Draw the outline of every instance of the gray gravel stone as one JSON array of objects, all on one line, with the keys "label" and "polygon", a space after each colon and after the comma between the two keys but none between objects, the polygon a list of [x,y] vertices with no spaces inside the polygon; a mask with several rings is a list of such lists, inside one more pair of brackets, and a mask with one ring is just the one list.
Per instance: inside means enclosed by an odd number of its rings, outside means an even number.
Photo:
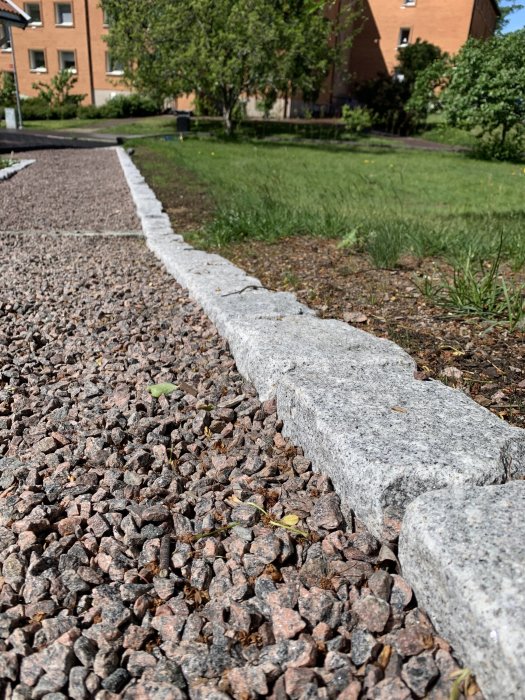
[{"label": "gray gravel stone", "polygon": [[413,586],[419,599],[435,623],[439,632],[451,639],[466,664],[473,669],[486,696],[495,699],[503,696],[512,700],[520,698],[525,682],[525,672],[521,660],[525,651],[525,566],[525,533],[522,515],[525,507],[525,481],[473,489],[460,488],[428,494],[416,500],[407,512],[400,542],[400,556],[405,574]]}]

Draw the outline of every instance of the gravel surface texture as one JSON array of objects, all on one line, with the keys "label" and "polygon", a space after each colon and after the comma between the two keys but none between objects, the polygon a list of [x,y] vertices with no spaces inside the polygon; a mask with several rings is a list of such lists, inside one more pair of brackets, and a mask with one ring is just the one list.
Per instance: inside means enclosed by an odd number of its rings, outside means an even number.
[{"label": "gravel surface texture", "polygon": [[49,231],[53,229],[67,231],[139,231],[140,226],[126,181],[124,177],[115,151],[111,149],[69,150],[53,150],[28,152],[23,154],[24,159],[35,158],[36,162],[9,180],[0,182],[0,231],[21,230]]},{"label": "gravel surface texture", "polygon": [[[264,698],[303,700],[319,698],[398,700],[423,697],[448,700],[452,674],[458,667],[446,642],[437,636],[398,571],[395,557],[350,516],[344,517],[330,483],[282,436],[274,402],[259,403],[253,387],[240,378],[227,346],[202,312],[158,265],[140,239],[83,238],[0,233],[3,273],[0,280],[0,692],[7,699],[143,700],[214,700]],[[306,538],[271,523],[295,513]],[[179,389],[155,399],[148,393],[148,384],[172,381]],[[248,502],[267,509],[269,517]]]}]

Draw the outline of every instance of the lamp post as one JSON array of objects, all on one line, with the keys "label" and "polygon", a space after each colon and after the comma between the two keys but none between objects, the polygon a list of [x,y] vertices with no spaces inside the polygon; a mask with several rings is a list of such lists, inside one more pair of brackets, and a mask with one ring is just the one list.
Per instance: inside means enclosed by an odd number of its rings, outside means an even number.
[{"label": "lamp post", "polygon": [[15,88],[16,101],[17,115],[17,120],[18,128],[21,129],[23,128],[21,107],[19,89],[17,72],[16,65],[15,53],[13,41],[13,35],[11,26],[8,26],[9,39],[11,47],[12,53],[12,58],[14,78]]}]

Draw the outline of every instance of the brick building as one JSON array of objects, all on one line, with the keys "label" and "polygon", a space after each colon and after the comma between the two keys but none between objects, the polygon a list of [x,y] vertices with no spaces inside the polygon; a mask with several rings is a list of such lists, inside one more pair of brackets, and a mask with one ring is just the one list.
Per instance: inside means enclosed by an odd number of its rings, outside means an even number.
[{"label": "brick building", "polygon": [[[456,53],[469,37],[486,38],[493,33],[500,13],[495,0],[364,0],[364,19],[362,29],[353,42],[342,69],[330,73],[318,103],[329,114],[349,100],[351,83],[356,80],[366,80],[379,74],[393,72],[398,51],[418,38],[432,43],[452,54]],[[122,74],[120,67],[111,57],[103,38],[109,30],[99,0],[72,0],[65,2],[50,0],[20,3],[31,20],[26,30],[13,28],[13,47],[0,49],[0,71],[13,71],[12,48],[16,53],[17,71],[21,96],[32,96],[36,94],[31,84],[39,81],[47,82],[61,69],[74,70],[78,79],[74,92],[87,95],[83,104],[102,104],[113,95],[128,91],[119,78]],[[285,102],[279,99],[272,113],[277,116],[301,114],[305,107],[299,99]],[[191,99],[177,99],[178,108],[191,107]],[[256,100],[252,97],[248,106],[250,114],[257,115]],[[345,0],[336,0],[330,11],[340,12]]]},{"label": "brick building", "polygon": [[[493,35],[500,12],[496,0],[363,0],[364,19],[361,30],[354,39],[343,69],[332,72],[320,100],[320,104],[336,107],[347,101],[350,93],[350,84],[354,81],[362,81],[374,78],[379,74],[393,74],[397,61],[398,51],[419,39],[430,42],[449,54],[456,54],[469,37],[486,38]],[[345,0],[339,0],[336,6],[337,12]]]},{"label": "brick building", "polygon": [[21,2],[20,6],[31,19],[25,31],[12,28],[12,46],[4,46],[0,51],[0,71],[13,71],[13,50],[16,55],[16,66],[20,92],[23,97],[35,96],[37,92],[31,85],[36,82],[47,82],[62,69],[68,69],[76,74],[78,81],[73,91],[77,94],[85,94],[84,104],[102,104],[115,94],[129,92],[119,79],[122,73],[119,65],[112,60],[103,37],[108,33],[107,22],[98,0],[71,0],[67,2],[56,2],[52,0],[40,0],[33,2]]}]

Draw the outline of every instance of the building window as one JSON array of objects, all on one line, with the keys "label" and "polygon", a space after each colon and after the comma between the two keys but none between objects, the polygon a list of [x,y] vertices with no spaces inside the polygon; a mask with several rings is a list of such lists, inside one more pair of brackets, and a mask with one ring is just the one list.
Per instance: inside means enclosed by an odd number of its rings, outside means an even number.
[{"label": "building window", "polygon": [[106,52],[106,73],[109,75],[119,75],[117,76],[123,75],[124,71],[124,67],[122,63],[116,59],[112,57],[110,53]]},{"label": "building window", "polygon": [[410,28],[401,28],[399,33],[398,44],[398,48],[403,48],[409,44],[410,34]]},{"label": "building window", "polygon": [[107,10],[103,8],[103,25],[104,27],[108,27],[110,23],[108,14]]},{"label": "building window", "polygon": [[73,26],[73,18],[72,7],[71,3],[55,3],[55,12],[56,24],[60,26]]},{"label": "building window", "polygon": [[11,40],[10,39],[10,34],[8,26],[0,23],[0,47],[2,52],[12,52]]},{"label": "building window", "polygon": [[24,10],[30,17],[30,25],[35,26],[42,26],[41,7],[40,3],[24,3]]},{"label": "building window", "polygon": [[30,67],[31,72],[40,72],[42,73],[47,72],[45,54],[44,50],[33,49],[29,51],[29,55]]},{"label": "building window", "polygon": [[61,71],[68,71],[72,73],[77,73],[76,62],[76,57],[74,51],[58,51],[59,59],[59,66]]}]

